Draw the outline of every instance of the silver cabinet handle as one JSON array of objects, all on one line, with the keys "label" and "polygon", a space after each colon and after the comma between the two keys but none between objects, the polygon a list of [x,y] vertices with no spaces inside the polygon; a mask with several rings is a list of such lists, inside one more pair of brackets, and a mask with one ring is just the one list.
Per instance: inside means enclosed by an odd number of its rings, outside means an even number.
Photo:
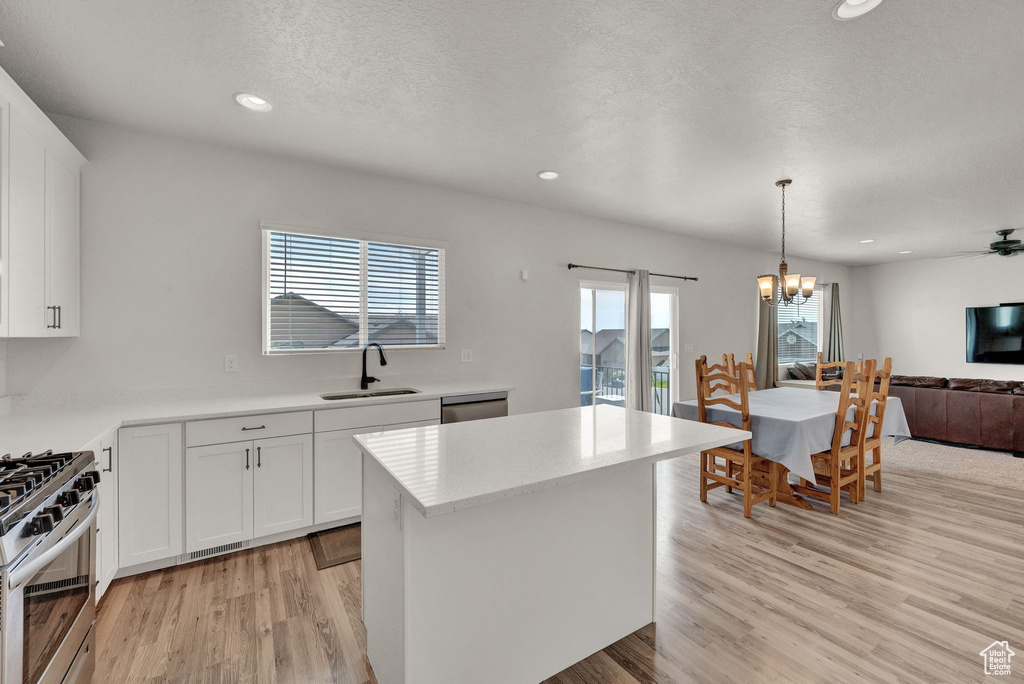
[{"label": "silver cabinet handle", "polygon": [[256,447],[257,453],[257,467],[261,469],[261,447]]},{"label": "silver cabinet handle", "polygon": [[102,472],[112,472],[112,447],[106,447],[102,450],[107,453],[108,457],[108,467],[102,469]]},{"label": "silver cabinet handle", "polygon": [[249,459],[250,455],[250,449],[246,447],[245,451],[246,457],[246,463],[245,467],[247,470],[250,469],[250,463]]},{"label": "silver cabinet handle", "polygon": [[62,308],[59,304],[56,308],[57,310],[57,323],[56,327],[61,330],[62,326]]},{"label": "silver cabinet handle", "polygon": [[56,329],[59,327],[58,322],[58,306],[46,306],[47,310],[51,310],[53,313],[53,323],[47,325],[47,329]]},{"label": "silver cabinet handle", "polygon": [[241,430],[244,431],[259,430],[266,429],[266,425],[261,425],[257,427],[242,427]]}]

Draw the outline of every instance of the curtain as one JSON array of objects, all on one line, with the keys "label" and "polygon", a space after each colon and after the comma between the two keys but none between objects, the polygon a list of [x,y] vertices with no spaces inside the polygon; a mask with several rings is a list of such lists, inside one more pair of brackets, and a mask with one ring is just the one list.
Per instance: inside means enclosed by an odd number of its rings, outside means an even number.
[{"label": "curtain", "polygon": [[[771,306],[759,298],[759,319],[757,349],[755,365],[755,379],[758,389],[770,389],[774,387],[778,377],[778,323],[776,307]],[[776,276],[773,280],[773,293],[778,291],[778,279]]]},{"label": "curtain", "polygon": [[[826,325],[825,346],[823,357],[826,363],[845,361],[843,334],[840,305],[840,292],[838,283],[833,283],[824,287],[831,291],[823,292],[824,298],[828,303],[827,317],[823,315],[822,323]],[[825,314],[824,307],[823,301],[823,314]]]},{"label": "curtain", "polygon": [[650,412],[653,408],[651,345],[650,290],[649,272],[645,270],[636,270],[631,273],[629,280],[627,310],[627,362],[626,395],[628,408]]}]

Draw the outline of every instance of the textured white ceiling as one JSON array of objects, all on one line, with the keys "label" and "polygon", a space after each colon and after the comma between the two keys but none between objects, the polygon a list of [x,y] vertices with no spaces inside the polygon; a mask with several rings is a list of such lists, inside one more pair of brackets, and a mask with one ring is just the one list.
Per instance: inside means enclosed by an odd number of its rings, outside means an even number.
[{"label": "textured white ceiling", "polygon": [[[846,263],[873,263],[984,248],[1000,227],[1024,226],[1024,1],[1015,0],[888,0],[861,20],[838,22],[830,18],[834,0],[596,0],[585,2],[522,0],[79,0],[5,0],[0,6],[0,63],[46,111],[296,155],[531,203],[726,241],[778,248],[778,177],[795,178],[788,195],[789,252]],[[274,103],[270,115],[245,111],[231,99],[236,91],[252,91]],[[535,173],[551,167],[562,174],[555,182],[539,181]]]}]

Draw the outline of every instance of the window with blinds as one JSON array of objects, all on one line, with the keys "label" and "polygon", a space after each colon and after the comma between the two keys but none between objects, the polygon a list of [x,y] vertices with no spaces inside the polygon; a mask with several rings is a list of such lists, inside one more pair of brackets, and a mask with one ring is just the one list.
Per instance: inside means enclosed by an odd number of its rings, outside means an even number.
[{"label": "window with blinds", "polygon": [[265,353],[358,349],[372,341],[388,347],[441,347],[444,343],[444,249],[269,230],[265,230],[266,250],[266,300]]},{"label": "window with blinds", "polygon": [[778,351],[779,363],[786,364],[798,362],[805,363],[814,363],[821,344],[820,314],[821,308],[821,290],[816,288],[809,301],[801,304],[792,303],[788,305],[780,304],[776,307],[778,326]]}]

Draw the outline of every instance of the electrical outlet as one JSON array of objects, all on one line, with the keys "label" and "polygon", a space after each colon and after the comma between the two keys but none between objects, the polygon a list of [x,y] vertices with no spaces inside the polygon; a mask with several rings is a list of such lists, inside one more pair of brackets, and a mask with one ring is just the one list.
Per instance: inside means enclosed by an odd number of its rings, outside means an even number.
[{"label": "electrical outlet", "polygon": [[472,350],[468,349],[461,350],[461,363],[468,363],[473,361],[473,355]]},{"label": "electrical outlet", "polygon": [[684,348],[686,353],[694,353],[695,349],[694,345],[692,344],[685,344]]},{"label": "electrical outlet", "polygon": [[224,372],[228,373],[233,372],[237,372],[239,368],[239,364],[238,355],[224,355]]}]

